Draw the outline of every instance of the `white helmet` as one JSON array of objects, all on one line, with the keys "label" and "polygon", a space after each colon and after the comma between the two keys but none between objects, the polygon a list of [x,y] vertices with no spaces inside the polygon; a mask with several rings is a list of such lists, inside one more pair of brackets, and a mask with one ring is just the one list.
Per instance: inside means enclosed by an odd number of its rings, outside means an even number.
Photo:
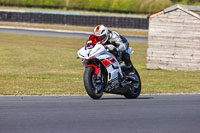
[{"label": "white helmet", "polygon": [[99,25],[95,27],[94,30],[94,35],[95,35],[97,39],[97,43],[98,42],[101,44],[105,44],[107,41],[109,37],[109,32],[108,28],[103,25]]}]

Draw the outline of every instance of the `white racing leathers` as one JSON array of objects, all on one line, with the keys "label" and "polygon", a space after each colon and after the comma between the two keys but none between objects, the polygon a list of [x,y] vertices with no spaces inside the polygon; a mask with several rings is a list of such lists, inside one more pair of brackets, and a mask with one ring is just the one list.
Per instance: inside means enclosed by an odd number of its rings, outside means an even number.
[{"label": "white racing leathers", "polygon": [[[114,48],[115,46],[117,50],[119,52],[127,52],[129,45],[128,41],[125,39],[127,38],[125,38],[117,33],[117,32],[114,31],[110,33],[109,41],[108,39],[109,44],[113,44]],[[110,45],[108,46],[110,50],[110,47],[113,47]],[[112,51],[112,48],[111,49]]]},{"label": "white racing leathers", "polygon": [[130,68],[130,72],[134,70],[133,69],[132,63],[130,59],[130,55],[128,53],[129,44],[126,38],[120,35],[116,32],[115,31],[111,32],[110,30],[110,36],[108,40],[107,45],[106,45],[111,52],[116,56],[118,56],[125,62],[126,66]]}]

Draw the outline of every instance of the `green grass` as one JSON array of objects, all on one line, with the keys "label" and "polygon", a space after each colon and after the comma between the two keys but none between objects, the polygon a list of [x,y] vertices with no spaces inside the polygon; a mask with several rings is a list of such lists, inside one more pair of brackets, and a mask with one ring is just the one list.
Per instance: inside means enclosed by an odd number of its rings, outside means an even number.
[{"label": "green grass", "polygon": [[[65,95],[82,94],[86,94],[84,88],[82,76],[83,76],[84,68],[82,65],[81,60],[76,59],[76,54],[77,50],[83,46],[86,40],[82,39],[78,39],[46,37],[42,37],[23,35],[4,34],[0,34],[0,95]],[[200,71],[192,72],[177,71],[155,70],[146,70],[146,55],[147,43],[135,43],[131,42],[130,44],[136,53],[132,56],[132,60],[134,65],[140,73],[142,81],[142,94],[169,93],[200,93],[200,81],[199,79],[200,75]]]},{"label": "green grass", "polygon": [[54,95],[79,94],[84,94],[82,79],[83,68],[80,61],[76,59],[76,52],[81,45],[84,44],[84,40],[76,39],[51,38],[45,37],[39,37],[19,35],[11,35],[1,34],[0,37],[0,85],[0,94],[5,95],[16,95],[20,94],[27,95]]}]

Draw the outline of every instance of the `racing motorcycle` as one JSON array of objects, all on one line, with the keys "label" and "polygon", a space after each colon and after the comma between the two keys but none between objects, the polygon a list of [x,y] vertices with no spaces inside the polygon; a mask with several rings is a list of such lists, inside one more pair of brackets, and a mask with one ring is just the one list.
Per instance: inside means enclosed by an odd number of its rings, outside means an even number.
[{"label": "racing motorcycle", "polygon": [[[83,78],[86,91],[91,98],[95,99],[99,99],[103,96],[103,92],[123,95],[127,98],[132,99],[136,98],[140,95],[141,89],[141,82],[139,74],[135,68],[133,73],[132,71],[130,75],[129,73],[129,69],[125,66],[127,65],[120,65],[123,61],[121,60],[119,56],[116,56],[111,52],[109,50],[105,45],[99,44],[97,43],[96,45],[88,46],[87,44],[83,47],[77,52],[78,56],[78,58],[82,58],[82,62],[86,69],[85,69]],[[130,55],[134,53],[133,52],[129,47],[128,52]]]}]

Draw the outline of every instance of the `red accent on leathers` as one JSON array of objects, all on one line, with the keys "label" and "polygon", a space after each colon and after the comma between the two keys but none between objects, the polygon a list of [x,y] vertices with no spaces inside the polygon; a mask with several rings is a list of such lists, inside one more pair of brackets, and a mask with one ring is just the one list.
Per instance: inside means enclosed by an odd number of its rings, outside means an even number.
[{"label": "red accent on leathers", "polygon": [[[102,37],[99,37],[94,35],[90,35],[89,39],[87,40],[90,41],[91,40],[93,45],[96,45],[98,41],[99,42],[101,43],[99,44],[104,44],[108,41],[106,39],[104,42],[100,42],[102,41]],[[108,39],[108,38],[107,37],[107,39]]]},{"label": "red accent on leathers", "polygon": [[93,45],[95,45],[98,41],[97,42],[97,37],[94,35],[90,35],[89,39],[88,40],[88,41],[91,40]]}]

